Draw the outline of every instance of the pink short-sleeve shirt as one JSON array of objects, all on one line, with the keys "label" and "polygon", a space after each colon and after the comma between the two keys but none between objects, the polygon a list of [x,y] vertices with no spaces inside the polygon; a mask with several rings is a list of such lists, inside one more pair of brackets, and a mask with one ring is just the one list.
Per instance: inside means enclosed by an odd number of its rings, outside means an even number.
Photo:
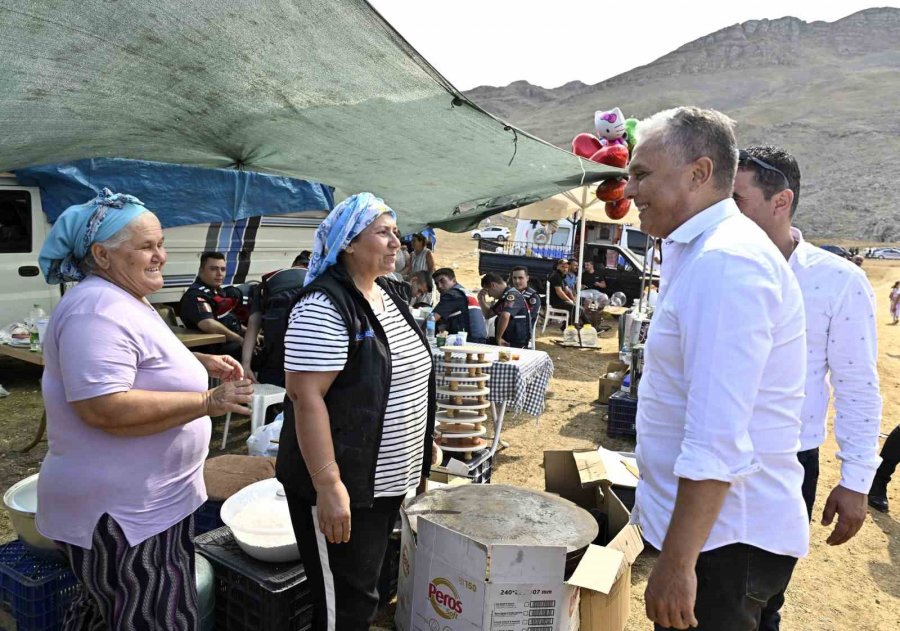
[{"label": "pink short-sleeve shirt", "polygon": [[206,498],[202,473],[212,430],[208,415],[151,436],[119,437],[87,425],[69,403],[133,389],[167,392],[202,392],[208,388],[208,375],[201,364],[170,330],[154,309],[103,278],[91,276],[67,292],[52,314],[44,346],[43,400],[46,408],[49,447],[39,475],[37,528],[45,537],[90,549],[93,530],[102,514],[109,513],[121,527],[132,546],[166,530],[195,511]]}]

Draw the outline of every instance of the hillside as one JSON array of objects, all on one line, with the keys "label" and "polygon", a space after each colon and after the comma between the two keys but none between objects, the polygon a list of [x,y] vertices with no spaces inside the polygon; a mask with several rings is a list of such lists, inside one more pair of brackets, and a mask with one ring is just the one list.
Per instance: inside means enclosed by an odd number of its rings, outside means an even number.
[{"label": "hillside", "polygon": [[900,213],[894,183],[900,180],[900,71],[900,9],[875,7],[831,23],[803,21],[793,17],[745,22],[721,30],[687,44],[651,63],[592,86],[576,81],[550,90],[519,81],[502,88],[481,86],[466,93],[474,102],[525,130],[567,149],[574,134],[592,130],[593,111],[619,106],[627,116],[643,117],[665,108],[689,104],[719,109],[738,121],[738,135],[741,146],[763,142],[782,145],[798,157],[803,174],[801,201],[796,223],[811,236],[872,241],[900,241]]}]

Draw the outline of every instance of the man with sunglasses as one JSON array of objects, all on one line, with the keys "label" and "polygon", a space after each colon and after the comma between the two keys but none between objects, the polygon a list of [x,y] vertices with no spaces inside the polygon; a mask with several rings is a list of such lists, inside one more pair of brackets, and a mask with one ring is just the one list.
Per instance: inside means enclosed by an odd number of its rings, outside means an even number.
[{"label": "man with sunglasses", "polygon": [[[807,345],[806,386],[802,414],[801,447],[797,457],[804,469],[803,495],[811,520],[819,471],[819,448],[826,438],[826,416],[833,387],[836,411],[834,425],[841,463],[841,481],[828,495],[821,520],[823,525],[829,526],[837,514],[838,522],[826,542],[831,545],[843,544],[858,532],[865,520],[867,495],[879,463],[877,443],[882,407],[877,369],[877,343],[874,293],[864,272],[847,260],[804,241],[800,232],[791,225],[800,197],[800,171],[795,158],[782,149],[769,146],[754,146],[740,152],[733,197],[742,213],[759,225],[786,258],[799,283],[805,304]],[[761,630],[779,629],[779,610],[784,600],[783,592],[771,600],[763,613]]]}]

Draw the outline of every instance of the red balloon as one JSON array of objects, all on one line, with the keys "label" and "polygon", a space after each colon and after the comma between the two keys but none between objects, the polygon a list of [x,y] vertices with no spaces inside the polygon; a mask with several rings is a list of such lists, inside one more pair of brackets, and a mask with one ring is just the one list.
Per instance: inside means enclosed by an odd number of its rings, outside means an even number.
[{"label": "red balloon", "polygon": [[631,199],[624,198],[617,201],[607,202],[605,206],[605,212],[610,219],[619,220],[625,217],[629,211],[631,206]]},{"label": "red balloon", "polygon": [[590,156],[590,160],[606,165],[623,168],[628,164],[629,153],[626,145],[609,145],[602,148]]},{"label": "red balloon", "polygon": [[586,133],[581,133],[574,138],[572,142],[572,152],[577,155],[586,159],[590,159],[592,155],[598,152],[602,147],[600,140],[592,134]]},{"label": "red balloon", "polygon": [[627,182],[619,179],[610,179],[603,182],[596,188],[596,195],[599,200],[606,202],[613,202],[622,199]]}]

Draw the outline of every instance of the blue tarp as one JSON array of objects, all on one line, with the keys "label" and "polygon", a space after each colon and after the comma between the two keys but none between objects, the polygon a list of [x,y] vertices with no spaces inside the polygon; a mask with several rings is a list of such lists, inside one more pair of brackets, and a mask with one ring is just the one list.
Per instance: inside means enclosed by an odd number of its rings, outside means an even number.
[{"label": "blue tarp", "polygon": [[83,203],[94,197],[99,190],[105,187],[115,192],[132,194],[142,200],[158,217],[163,227],[234,221],[254,216],[316,211],[330,211],[334,205],[333,189],[326,185],[285,177],[268,175],[255,172],[174,165],[147,161],[103,158],[19,169],[14,172],[20,185],[40,187],[43,208],[51,223],[70,205]]}]

